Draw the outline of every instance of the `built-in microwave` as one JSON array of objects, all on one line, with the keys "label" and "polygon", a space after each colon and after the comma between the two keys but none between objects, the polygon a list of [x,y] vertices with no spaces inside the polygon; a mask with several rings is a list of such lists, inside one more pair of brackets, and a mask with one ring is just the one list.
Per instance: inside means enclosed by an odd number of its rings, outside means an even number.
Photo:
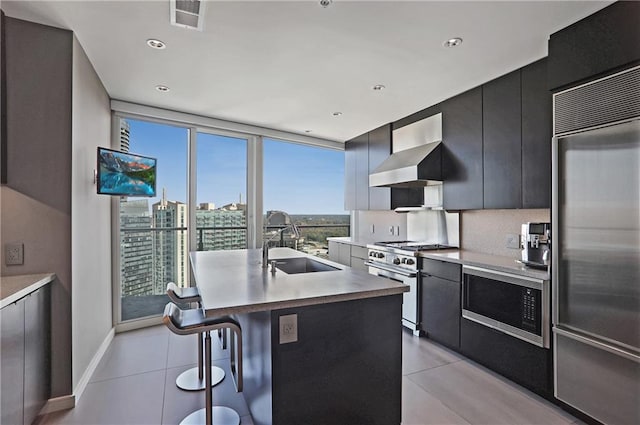
[{"label": "built-in microwave", "polygon": [[463,317],[541,347],[549,349],[550,331],[550,314],[549,281],[522,276],[470,266],[463,266],[462,314]]}]

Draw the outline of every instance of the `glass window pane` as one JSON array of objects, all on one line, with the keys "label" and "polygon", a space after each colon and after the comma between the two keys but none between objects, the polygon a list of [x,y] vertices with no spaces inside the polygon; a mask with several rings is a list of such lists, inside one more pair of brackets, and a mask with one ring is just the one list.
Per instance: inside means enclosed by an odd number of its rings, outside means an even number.
[{"label": "glass window pane", "polygon": [[161,314],[168,300],[165,294],[167,282],[172,281],[183,287],[189,285],[187,218],[187,157],[188,129],[136,120],[126,119],[121,126],[121,150],[157,158],[156,198],[122,197],[120,203],[121,321]]},{"label": "glass window pane", "polygon": [[197,165],[196,169],[197,177],[196,241],[198,250],[222,250],[247,248],[247,140],[243,139],[204,133],[198,133],[197,142]]},{"label": "glass window pane", "polygon": [[[314,255],[328,257],[328,246],[326,237],[349,236],[350,215],[344,212],[344,152],[325,148],[308,146],[264,138],[264,160],[263,195],[267,233],[264,237],[273,241],[269,245],[288,246]],[[284,211],[290,215],[292,221],[298,226],[301,236],[299,240],[292,239],[288,230],[279,231],[285,227],[286,221],[280,214],[272,214],[271,211]]]}]

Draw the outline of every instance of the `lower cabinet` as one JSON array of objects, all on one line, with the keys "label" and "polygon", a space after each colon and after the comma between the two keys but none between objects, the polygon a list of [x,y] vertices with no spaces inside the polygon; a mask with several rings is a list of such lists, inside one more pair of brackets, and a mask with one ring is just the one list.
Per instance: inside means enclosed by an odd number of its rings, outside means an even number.
[{"label": "lower cabinet", "polygon": [[428,338],[456,350],[460,348],[461,289],[461,265],[437,260],[422,259],[421,274],[421,318],[422,328]]},{"label": "lower cabinet", "polygon": [[21,300],[16,303],[8,305],[0,310],[1,335],[0,340],[0,376],[1,380],[0,407],[0,424],[23,424],[24,370],[24,348],[25,333],[24,328],[24,311],[25,303]]},{"label": "lower cabinet", "polygon": [[50,395],[50,344],[50,299],[50,285],[46,285],[36,291],[0,310],[1,329],[0,352],[0,366],[2,389],[0,405],[0,424],[32,424]]},{"label": "lower cabinet", "polygon": [[351,244],[345,243],[334,241],[329,241],[329,260],[348,266],[351,266]]},{"label": "lower cabinet", "polygon": [[368,271],[368,267],[365,263],[368,259],[368,248],[356,245],[351,245],[351,267],[355,269],[364,271]]},{"label": "lower cabinet", "polygon": [[460,351],[467,357],[491,369],[525,387],[549,399],[553,396],[552,353],[550,349],[541,348],[478,323],[463,318],[461,322],[461,342]]}]

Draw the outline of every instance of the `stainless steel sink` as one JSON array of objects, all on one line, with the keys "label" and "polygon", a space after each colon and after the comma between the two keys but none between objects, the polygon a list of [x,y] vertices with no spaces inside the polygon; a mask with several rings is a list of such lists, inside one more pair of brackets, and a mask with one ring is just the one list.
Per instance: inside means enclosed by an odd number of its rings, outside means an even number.
[{"label": "stainless steel sink", "polygon": [[310,273],[314,272],[331,271],[341,270],[340,269],[306,257],[297,257],[291,258],[273,260],[277,262],[275,267],[288,274]]}]

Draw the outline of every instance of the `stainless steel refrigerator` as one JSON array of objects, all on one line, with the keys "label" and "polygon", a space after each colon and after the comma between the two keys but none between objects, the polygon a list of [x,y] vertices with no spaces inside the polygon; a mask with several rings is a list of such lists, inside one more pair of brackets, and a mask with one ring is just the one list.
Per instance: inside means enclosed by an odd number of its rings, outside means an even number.
[{"label": "stainless steel refrigerator", "polygon": [[553,236],[552,247],[553,325],[555,397],[605,424],[640,424],[640,66],[630,70],[554,95],[553,182],[552,221]]}]

